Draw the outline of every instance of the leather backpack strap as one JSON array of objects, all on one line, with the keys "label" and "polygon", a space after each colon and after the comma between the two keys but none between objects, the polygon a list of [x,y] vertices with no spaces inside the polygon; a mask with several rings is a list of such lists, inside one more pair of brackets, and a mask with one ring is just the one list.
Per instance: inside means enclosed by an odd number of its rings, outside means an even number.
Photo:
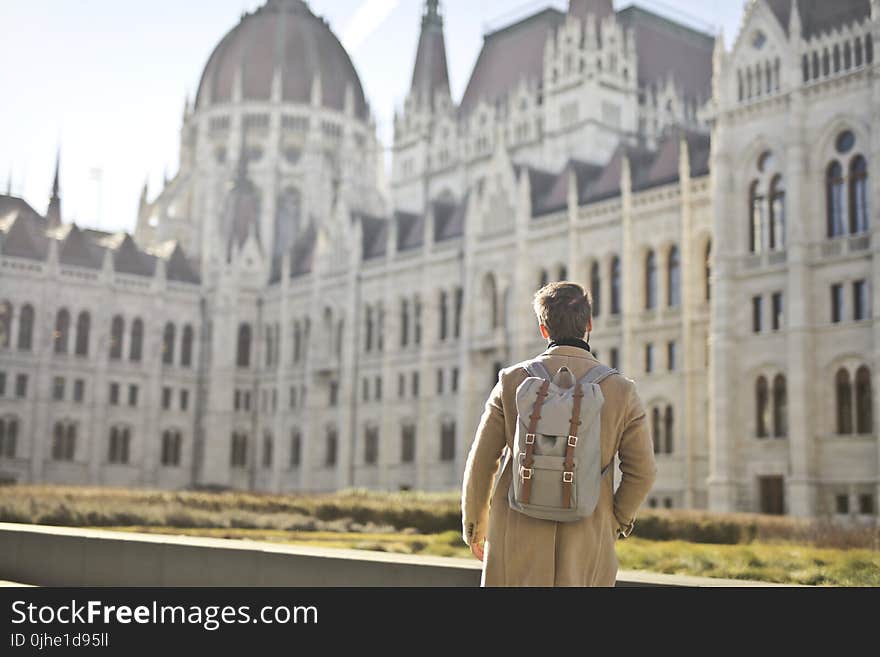
[{"label": "leather backpack strap", "polygon": [[550,382],[545,380],[542,384],[537,394],[532,413],[530,416],[528,428],[525,440],[526,446],[524,462],[520,469],[520,475],[523,480],[521,503],[528,504],[530,499],[531,479],[533,474],[534,450],[536,438],[537,426],[544,401],[548,394]]},{"label": "leather backpack strap", "polygon": [[563,508],[570,508],[572,504],[572,492],[574,477],[574,452],[577,444],[581,410],[581,402],[584,396],[583,389],[579,382],[575,387],[573,398],[572,412],[568,437],[562,479],[562,504]]}]

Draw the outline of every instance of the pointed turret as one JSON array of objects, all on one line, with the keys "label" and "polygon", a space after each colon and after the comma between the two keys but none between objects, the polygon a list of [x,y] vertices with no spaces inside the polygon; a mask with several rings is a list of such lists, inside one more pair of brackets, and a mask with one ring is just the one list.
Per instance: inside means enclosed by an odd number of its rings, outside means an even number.
[{"label": "pointed turret", "polygon": [[225,220],[224,224],[227,231],[227,259],[231,258],[232,254],[241,248],[252,234],[258,245],[260,241],[259,221],[260,217],[260,200],[256,190],[248,175],[248,159],[246,135],[242,130],[242,135],[236,177],[226,203]]},{"label": "pointed turret", "polygon": [[790,38],[800,40],[803,35],[801,18],[798,6],[798,0],[791,0],[791,9],[789,19],[788,31]]},{"label": "pointed turret", "polygon": [[410,94],[418,104],[433,110],[435,98],[442,97],[451,98],[443,25],[443,18],[440,11],[439,0],[426,0],[422,21],[421,31],[413,74]]},{"label": "pointed turret", "polygon": [[56,156],[56,164],[52,190],[49,204],[46,215],[50,227],[57,227],[61,225],[61,209],[60,186],[60,147]]}]

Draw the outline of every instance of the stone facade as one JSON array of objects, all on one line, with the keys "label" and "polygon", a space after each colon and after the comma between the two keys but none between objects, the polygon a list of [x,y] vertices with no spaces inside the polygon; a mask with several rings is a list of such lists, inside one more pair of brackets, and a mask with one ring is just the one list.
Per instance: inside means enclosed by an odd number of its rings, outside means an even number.
[{"label": "stone facade", "polygon": [[[63,226],[57,185],[45,218],[18,199],[0,196],[0,299],[7,299],[0,365],[0,474],[14,480],[172,487],[207,485],[278,491],[327,491],[345,487],[447,489],[458,486],[472,433],[499,368],[543,349],[530,303],[541,282],[569,277],[593,289],[595,316],[590,342],[598,356],[637,381],[654,434],[659,472],[649,505],[876,519],[880,479],[877,399],[870,386],[880,363],[878,180],[870,165],[880,160],[880,68],[872,51],[880,36],[878,0],[845,0],[834,11],[797,0],[754,0],[730,50],[719,40],[635,7],[615,12],[609,0],[573,0],[568,12],[546,9],[488,34],[464,96],[457,104],[450,95],[440,2],[426,1],[410,94],[396,120],[390,181],[383,181],[382,151],[354,67],[332,33],[300,0],[271,0],[226,36],[208,62],[196,100],[184,108],[180,171],[153,201],[143,192],[134,239]],[[89,313],[88,350],[76,355],[80,313]],[[144,341],[132,359],[135,321]],[[18,337],[33,324],[31,344]]]}]

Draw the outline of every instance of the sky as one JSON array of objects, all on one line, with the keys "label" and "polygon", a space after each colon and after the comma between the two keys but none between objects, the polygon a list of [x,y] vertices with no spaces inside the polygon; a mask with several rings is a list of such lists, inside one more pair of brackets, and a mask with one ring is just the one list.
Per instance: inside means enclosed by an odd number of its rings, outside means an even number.
[{"label": "sky", "polygon": [[[13,193],[26,199],[40,213],[46,209],[58,149],[61,157],[61,186],[64,220],[107,230],[133,230],[140,191],[148,181],[151,198],[160,192],[163,176],[176,173],[184,98],[194,97],[203,68],[219,40],[238,23],[243,12],[258,8],[265,0],[0,0],[0,63],[0,89],[4,89],[0,112],[0,192],[5,193],[10,179]],[[390,147],[394,110],[400,108],[408,91],[417,44],[423,0],[309,0],[312,11],[326,19],[353,59],[375,116],[381,142]],[[445,32],[453,96],[460,100],[486,33],[549,5],[564,9],[568,0],[444,0]],[[634,0],[636,4],[715,34],[722,28],[728,48],[737,32],[744,0]],[[633,4],[633,0],[614,0],[617,9]]]}]

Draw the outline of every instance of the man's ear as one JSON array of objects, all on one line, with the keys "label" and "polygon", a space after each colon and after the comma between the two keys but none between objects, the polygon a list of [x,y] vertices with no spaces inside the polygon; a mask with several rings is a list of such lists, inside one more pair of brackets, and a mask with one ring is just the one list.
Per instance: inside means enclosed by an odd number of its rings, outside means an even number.
[{"label": "man's ear", "polygon": [[549,332],[546,326],[542,324],[539,325],[540,332],[543,338],[548,339],[549,339]]}]

